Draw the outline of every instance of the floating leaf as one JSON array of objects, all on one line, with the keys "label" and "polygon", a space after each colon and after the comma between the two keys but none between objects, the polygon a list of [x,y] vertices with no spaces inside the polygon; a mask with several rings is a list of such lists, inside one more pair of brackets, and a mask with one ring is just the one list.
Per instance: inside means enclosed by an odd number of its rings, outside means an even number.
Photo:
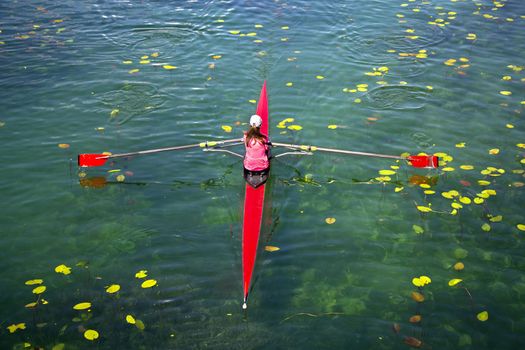
[{"label": "floating leaf", "polygon": [[113,118],[117,117],[118,113],[119,115],[120,110],[118,109],[113,109],[110,113],[110,117]]},{"label": "floating leaf", "polygon": [[118,182],[124,182],[125,180],[125,175],[120,174],[120,175],[117,176],[116,179]]},{"label": "floating leaf", "polygon": [[302,126],[298,125],[291,125],[287,127],[288,129],[297,131],[302,130]]},{"label": "floating leaf", "polygon": [[139,64],[149,64],[150,62],[150,60],[141,60],[140,59]]},{"label": "floating leaf", "polygon": [[293,83],[291,82],[287,82],[286,85],[288,87],[292,87],[293,85]]},{"label": "floating leaf", "polygon": [[327,217],[325,220],[326,223],[330,225],[330,224],[334,224],[336,222],[336,218],[331,217]]},{"label": "floating leaf", "polygon": [[392,170],[384,169],[385,170],[381,170],[380,169],[379,174],[383,176],[387,176],[396,174],[396,172]]},{"label": "floating leaf", "polygon": [[415,276],[412,280],[412,284],[417,287],[421,287],[425,285],[424,284],[421,280],[420,278],[416,277]]},{"label": "floating leaf", "polygon": [[415,292],[415,291],[411,293],[411,298],[415,301],[420,303],[424,301],[425,299],[424,295],[418,292]]},{"label": "floating leaf", "polygon": [[430,277],[426,276],[425,277],[424,275],[419,277],[420,280],[423,284],[424,285],[430,284],[431,282],[431,281]]},{"label": "floating leaf", "polygon": [[117,284],[113,284],[106,288],[106,292],[110,294],[116,293],[117,292],[121,289],[120,285]]},{"label": "floating leaf", "polygon": [[41,286],[34,288],[32,291],[33,294],[37,294],[38,295],[44,293],[46,290],[47,289],[46,286]]},{"label": "floating leaf", "polygon": [[502,215],[498,215],[496,216],[491,217],[490,216],[489,221],[494,222],[501,222],[503,220],[503,216]]},{"label": "floating leaf", "polygon": [[489,154],[494,155],[495,155],[499,154],[500,150],[496,148],[492,149],[490,149],[489,152]]},{"label": "floating leaf", "polygon": [[398,187],[397,187],[394,189],[396,193],[401,191],[405,188],[402,186]]},{"label": "floating leaf", "polygon": [[31,279],[33,280],[29,280],[25,282],[25,285],[38,285],[43,283],[43,280],[41,279]]},{"label": "floating leaf", "polygon": [[487,311],[483,311],[477,314],[477,319],[482,322],[484,322],[488,320],[489,316]]},{"label": "floating leaf", "polygon": [[517,224],[516,227],[521,231],[525,231],[525,224]]},{"label": "floating leaf", "polygon": [[172,65],[163,65],[162,67],[167,70],[172,70],[177,69],[177,67]]},{"label": "floating leaf", "polygon": [[318,80],[322,80],[326,78],[325,77],[321,75],[317,75],[316,77]]},{"label": "floating leaf", "polygon": [[129,60],[125,60],[121,62],[124,64],[128,64],[128,65],[133,63],[133,61]]},{"label": "floating leaf", "polygon": [[453,268],[457,271],[460,271],[464,269],[464,264],[461,262],[456,262],[458,263],[454,264]]},{"label": "floating leaf", "polygon": [[473,33],[468,33],[466,37],[467,40],[475,40],[477,39],[477,35]]},{"label": "floating leaf", "polygon": [[137,69],[132,69],[127,73],[132,74],[134,74],[139,72],[141,70]]},{"label": "floating leaf", "polygon": [[490,224],[486,223],[484,223],[481,227],[483,231],[488,232],[492,229],[491,228]]},{"label": "floating leaf", "polygon": [[272,252],[280,250],[280,248],[275,246],[271,246],[267,245],[266,247],[265,245],[265,251]]},{"label": "floating leaf", "polygon": [[83,303],[79,303],[73,306],[73,309],[78,310],[83,310],[91,308],[91,303],[89,302],[81,302]]},{"label": "floating leaf", "polygon": [[149,279],[149,280],[144,281],[141,285],[142,288],[147,289],[145,288],[150,288],[156,285],[157,285],[157,281],[153,279]]},{"label": "floating leaf", "polygon": [[13,333],[15,332],[19,329],[22,330],[26,329],[26,324],[24,323],[19,323],[17,324],[13,324],[7,327],[6,328],[10,331],[8,332]]},{"label": "floating leaf", "polygon": [[36,302],[32,302],[27,304],[24,306],[27,308],[33,308],[37,306],[39,304]]},{"label": "floating leaf", "polygon": [[159,57],[160,54],[157,52],[155,52],[151,54],[151,57],[155,58]]},{"label": "floating leaf", "polygon": [[503,90],[504,91],[500,91],[500,94],[505,96],[509,96],[513,94],[512,93],[511,91],[507,91]]},{"label": "floating leaf", "polygon": [[448,283],[449,287],[450,285],[451,287],[456,285],[460,283],[461,281],[462,283],[462,279],[457,279],[458,278],[454,279],[451,279]]},{"label": "floating leaf", "polygon": [[240,32],[239,30],[230,30],[229,33],[233,35],[237,35],[241,33]]},{"label": "floating leaf", "polygon": [[92,341],[98,339],[99,337],[99,333],[97,331],[90,329],[89,329],[84,332],[84,337],[88,340]]},{"label": "floating leaf", "polygon": [[337,129],[338,126],[333,124],[329,125],[328,124],[327,128],[332,129]]},{"label": "floating leaf", "polygon": [[417,209],[422,212],[432,212],[432,209],[430,207],[424,206],[417,206]]},{"label": "floating leaf", "polygon": [[222,58],[222,55],[214,55],[213,54],[212,59],[217,60]]},{"label": "floating leaf", "polygon": [[460,202],[464,204],[471,204],[471,199],[469,197],[465,197],[461,196],[459,199]]},{"label": "floating leaf", "polygon": [[62,149],[66,149],[70,147],[70,145],[66,143],[62,143],[58,144],[58,147]]},{"label": "floating leaf", "polygon": [[230,133],[232,131],[232,127],[227,125],[222,125],[221,127],[225,132]]},{"label": "floating leaf", "polygon": [[136,322],[135,318],[131,315],[128,314],[126,317],[126,322],[130,324],[136,324]]},{"label": "floating leaf", "polygon": [[141,279],[147,277],[147,270],[142,270],[138,271],[135,275],[135,278]]}]

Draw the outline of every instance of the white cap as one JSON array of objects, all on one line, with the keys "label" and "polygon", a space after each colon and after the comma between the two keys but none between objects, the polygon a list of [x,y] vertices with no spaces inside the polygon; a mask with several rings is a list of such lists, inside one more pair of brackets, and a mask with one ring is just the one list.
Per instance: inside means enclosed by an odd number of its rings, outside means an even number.
[{"label": "white cap", "polygon": [[260,127],[262,124],[262,119],[258,114],[257,116],[256,114],[251,116],[249,124],[251,125],[249,126]]}]

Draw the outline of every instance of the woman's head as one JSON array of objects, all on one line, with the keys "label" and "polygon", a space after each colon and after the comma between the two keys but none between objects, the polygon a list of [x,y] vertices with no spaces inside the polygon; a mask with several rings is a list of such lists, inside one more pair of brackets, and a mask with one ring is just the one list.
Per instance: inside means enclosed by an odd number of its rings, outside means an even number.
[{"label": "woman's head", "polygon": [[265,136],[260,132],[260,128],[262,124],[262,118],[258,115],[252,115],[249,122],[250,126],[250,128],[246,135],[246,145],[248,146],[253,139],[254,139],[260,142],[265,142]]},{"label": "woman's head", "polygon": [[249,124],[251,125],[249,126],[260,128],[262,124],[262,119],[259,115],[255,114],[251,116]]}]

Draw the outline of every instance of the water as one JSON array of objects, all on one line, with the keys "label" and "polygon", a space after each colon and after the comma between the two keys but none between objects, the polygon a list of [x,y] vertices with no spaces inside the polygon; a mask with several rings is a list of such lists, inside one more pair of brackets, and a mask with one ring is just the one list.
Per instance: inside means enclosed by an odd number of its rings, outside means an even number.
[{"label": "water", "polygon": [[[428,349],[514,349],[525,344],[523,231],[524,173],[525,140],[523,67],[525,6],[518,1],[379,1],[209,1],[5,2],[0,5],[1,182],[1,348],[20,349],[26,343],[47,349],[300,348],[405,349],[407,342]],[[101,168],[77,169],[75,162],[78,153],[110,151],[117,153],[241,136],[263,80],[268,80],[272,140],[389,154],[446,153],[454,159],[437,170],[416,169],[390,160],[326,155],[281,157],[273,163],[270,197],[272,212],[265,229],[247,314],[241,310],[241,221],[243,190],[240,159],[228,155],[196,150],[145,156],[115,162]],[[440,193],[454,190],[473,201],[486,188],[496,192],[479,205],[444,198]],[[46,289],[39,297],[25,281],[42,278]],[[412,278],[427,275],[433,282],[419,289],[412,284]],[[390,179],[377,180],[379,170],[400,167]],[[300,131],[277,127],[285,118],[293,118]],[[97,330],[99,338],[91,342],[83,337],[87,329]],[[72,269],[68,276],[54,271],[61,263]],[[91,302],[90,311],[72,309],[79,302]],[[426,299],[419,304],[410,294],[419,290]],[[156,287],[140,288],[145,279],[156,280]],[[114,295],[105,290],[114,283],[122,288]],[[451,216],[453,200],[464,207]],[[464,280],[453,288],[447,285],[453,277]],[[418,211],[417,205],[433,208],[431,214]],[[280,251],[264,252],[264,245],[280,247]],[[25,323],[11,335],[7,326]],[[413,314],[423,317],[420,323],[408,322]],[[146,279],[134,277],[141,270],[147,270]],[[466,266],[459,272],[453,268],[458,261]],[[126,323],[127,314],[142,322]],[[473,165],[474,170],[463,170],[460,165]],[[37,308],[23,307],[38,300]],[[489,175],[479,172],[493,166]]]}]

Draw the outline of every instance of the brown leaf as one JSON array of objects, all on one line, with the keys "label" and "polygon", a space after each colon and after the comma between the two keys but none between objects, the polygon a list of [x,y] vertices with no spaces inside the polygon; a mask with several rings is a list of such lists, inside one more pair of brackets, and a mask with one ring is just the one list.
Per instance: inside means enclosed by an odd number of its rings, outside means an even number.
[{"label": "brown leaf", "polygon": [[416,348],[420,348],[422,344],[422,341],[416,338],[407,336],[404,339],[404,343],[408,345]]},{"label": "brown leaf", "polygon": [[422,318],[421,315],[414,315],[409,318],[409,322],[413,323],[417,323],[421,321]]},{"label": "brown leaf", "polygon": [[417,302],[423,302],[425,299],[424,295],[418,292],[413,291],[411,294],[412,299]]}]

